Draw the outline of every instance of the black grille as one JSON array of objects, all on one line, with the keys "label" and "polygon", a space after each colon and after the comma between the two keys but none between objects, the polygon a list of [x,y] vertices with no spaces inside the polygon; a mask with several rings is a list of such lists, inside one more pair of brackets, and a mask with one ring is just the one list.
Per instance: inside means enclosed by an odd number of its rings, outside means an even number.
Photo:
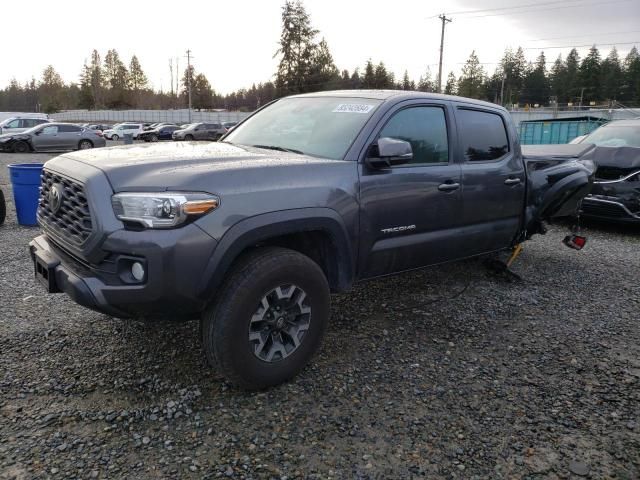
[{"label": "black grille", "polygon": [[[38,215],[41,224],[45,230],[63,241],[79,247],[88,239],[92,232],[92,222],[87,200],[84,190],[81,184],[51,172],[44,170],[41,179]],[[62,187],[63,195],[62,203],[58,212],[54,213],[50,207],[49,194],[53,184],[58,184]]]},{"label": "black grille", "polygon": [[596,173],[596,179],[601,180],[608,181],[617,180],[626,176],[634,172],[634,170],[630,169],[626,169],[614,167],[606,167],[598,166]]},{"label": "black grille", "polygon": [[617,218],[622,218],[630,216],[621,206],[613,203],[590,201],[586,198],[582,203],[582,210],[584,214],[589,215],[606,217]]}]

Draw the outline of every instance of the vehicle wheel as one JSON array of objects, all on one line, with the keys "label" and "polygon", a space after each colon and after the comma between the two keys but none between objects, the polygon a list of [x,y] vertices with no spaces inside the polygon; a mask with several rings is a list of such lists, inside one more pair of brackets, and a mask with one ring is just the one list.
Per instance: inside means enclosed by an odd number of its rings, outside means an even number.
[{"label": "vehicle wheel", "polygon": [[13,149],[14,153],[25,153],[29,152],[30,149],[28,144],[27,143],[23,141],[19,141],[14,145]]},{"label": "vehicle wheel", "polygon": [[193,135],[188,134],[188,135],[185,136],[185,140],[188,141],[193,141],[194,139]]},{"label": "vehicle wheel", "polygon": [[3,192],[4,191],[0,190],[0,224],[1,226],[4,222],[6,217],[6,204]]},{"label": "vehicle wheel", "polygon": [[78,148],[79,150],[90,149],[94,147],[93,143],[91,141],[87,140],[81,140],[79,143]]},{"label": "vehicle wheel", "polygon": [[155,135],[151,135],[150,140],[152,142],[157,142],[158,140],[158,136],[154,134]]},{"label": "vehicle wheel", "polygon": [[116,134],[112,135],[112,136],[111,140],[116,141],[117,141],[119,140],[119,136]]},{"label": "vehicle wheel", "polygon": [[227,380],[245,389],[254,390],[279,384],[293,377],[306,365],[320,345],[330,314],[330,295],[327,280],[321,268],[308,257],[295,251],[276,247],[260,248],[242,258],[228,275],[216,301],[204,312],[201,322],[203,347],[210,364],[218,368]]}]

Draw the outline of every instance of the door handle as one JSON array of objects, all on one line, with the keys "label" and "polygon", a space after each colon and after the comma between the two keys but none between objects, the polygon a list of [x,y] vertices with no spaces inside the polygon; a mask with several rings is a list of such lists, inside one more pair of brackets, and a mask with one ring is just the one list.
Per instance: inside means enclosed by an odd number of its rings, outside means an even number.
[{"label": "door handle", "polygon": [[505,183],[504,184],[509,186],[516,185],[521,183],[521,179],[519,178],[509,178],[503,182]]},{"label": "door handle", "polygon": [[438,189],[440,191],[447,192],[456,190],[460,187],[460,183],[444,183],[440,185],[439,184]]}]

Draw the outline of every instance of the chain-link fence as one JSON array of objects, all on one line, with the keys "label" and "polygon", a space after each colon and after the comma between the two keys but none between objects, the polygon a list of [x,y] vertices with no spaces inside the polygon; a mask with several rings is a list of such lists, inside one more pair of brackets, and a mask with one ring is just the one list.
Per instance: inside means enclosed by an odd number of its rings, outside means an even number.
[{"label": "chain-link fence", "polygon": [[56,121],[64,121],[86,123],[145,122],[153,123],[160,122],[169,122],[178,124],[202,122],[208,122],[219,123],[236,121],[240,121],[247,117],[251,113],[247,112],[237,112],[191,111],[191,121],[189,118],[189,112],[186,108],[179,110],[73,110],[56,113],[49,116]]}]

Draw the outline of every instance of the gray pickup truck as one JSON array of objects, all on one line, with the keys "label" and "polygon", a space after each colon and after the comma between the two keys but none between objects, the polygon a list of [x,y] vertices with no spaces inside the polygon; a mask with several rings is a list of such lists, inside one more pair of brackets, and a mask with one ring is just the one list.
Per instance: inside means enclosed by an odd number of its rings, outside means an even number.
[{"label": "gray pickup truck", "polygon": [[232,382],[249,389],[268,387],[292,377],[308,362],[320,344],[330,313],[330,292],[345,292],[357,281],[506,250],[544,231],[543,222],[554,217],[575,215],[593,180],[593,163],[573,158],[523,158],[516,130],[507,111],[495,105],[463,98],[415,92],[381,91],[345,91],[300,95],[277,100],[254,113],[218,142],[116,147],[65,154],[45,163],[38,216],[43,233],[29,244],[36,275],[50,293],[64,292],[81,305],[115,317],[200,319],[205,355]]}]

